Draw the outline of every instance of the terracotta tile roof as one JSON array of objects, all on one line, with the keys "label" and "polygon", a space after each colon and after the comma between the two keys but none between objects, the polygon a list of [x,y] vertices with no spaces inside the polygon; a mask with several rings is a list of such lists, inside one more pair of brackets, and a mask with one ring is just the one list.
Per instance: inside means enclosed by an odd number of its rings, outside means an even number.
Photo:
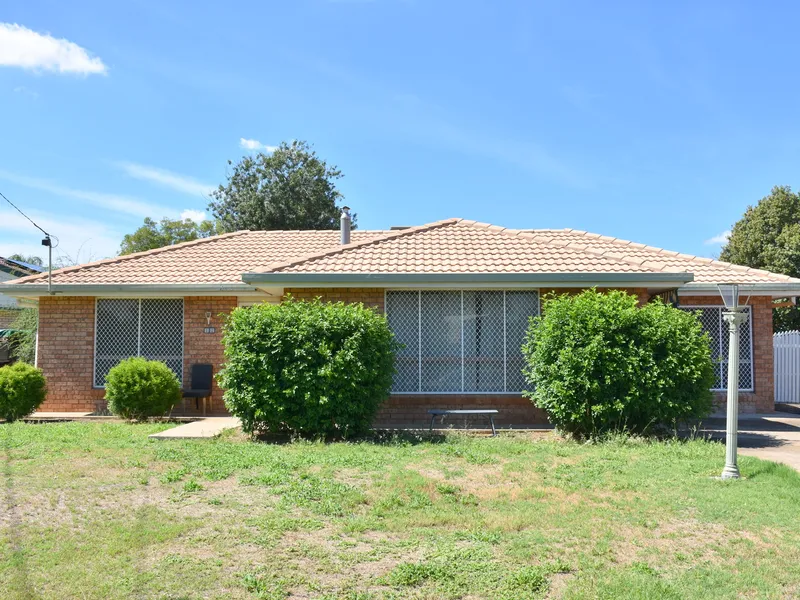
[{"label": "terracotta tile roof", "polygon": [[[192,284],[241,284],[241,274],[262,267],[266,264],[308,252],[341,246],[339,230],[317,231],[249,231],[245,230],[167,247],[103,260],[53,271],[53,284]],[[350,238],[357,241],[373,238],[387,233],[382,231],[353,230]],[[46,274],[21,278],[8,283],[47,284],[47,278]]]},{"label": "terracotta tile roof", "polygon": [[703,257],[680,253],[629,241],[573,229],[563,230],[529,230],[541,237],[562,243],[566,242],[573,246],[595,251],[607,256],[623,255],[636,260],[644,260],[643,264],[659,270],[674,269],[694,273],[694,283],[715,283],[734,282],[743,284],[764,283],[800,283],[800,279]]},{"label": "terracotta tile roof", "polygon": [[651,267],[641,265],[643,261],[622,256],[603,256],[601,252],[572,248],[569,243],[546,239],[535,233],[510,229],[459,219],[452,219],[389,233],[383,236],[267,265],[257,272],[288,273],[477,273],[594,272],[655,272]]},{"label": "terracotta tile roof", "polygon": [[[122,256],[59,270],[53,273],[53,284],[61,284],[241,284],[243,273],[473,273],[694,273],[695,283],[734,281],[741,283],[800,283],[798,279],[670,251],[576,230],[514,230],[461,219],[450,219],[408,229],[387,231],[352,231],[352,244],[339,245],[340,231],[241,231],[145,252]],[[47,274],[26,277],[8,283],[47,284]]]}]

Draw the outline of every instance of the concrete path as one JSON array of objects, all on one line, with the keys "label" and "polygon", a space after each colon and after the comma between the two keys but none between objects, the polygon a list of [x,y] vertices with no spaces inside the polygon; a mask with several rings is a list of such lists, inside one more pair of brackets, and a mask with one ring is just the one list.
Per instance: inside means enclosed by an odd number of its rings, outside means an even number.
[{"label": "concrete path", "polygon": [[213,438],[228,429],[236,428],[241,426],[239,419],[234,417],[210,417],[201,419],[172,428],[156,434],[151,434],[148,438],[157,439],[194,439]]},{"label": "concrete path", "polygon": [[[793,414],[777,412],[761,414],[748,414],[740,415],[739,428],[739,450],[742,455],[749,455],[764,459],[786,464],[800,471],[800,414]],[[702,432],[711,434],[715,439],[724,439],[726,424],[725,419],[713,417],[707,420],[703,425]]]}]

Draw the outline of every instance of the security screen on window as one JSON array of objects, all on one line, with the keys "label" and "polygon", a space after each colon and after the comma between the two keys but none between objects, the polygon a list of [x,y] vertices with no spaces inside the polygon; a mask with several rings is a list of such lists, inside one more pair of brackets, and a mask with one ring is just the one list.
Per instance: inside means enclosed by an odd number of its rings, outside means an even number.
[{"label": "security screen on window", "polygon": [[389,323],[397,339],[405,347],[398,353],[393,391],[397,393],[519,393],[525,385],[521,371],[523,364],[521,348],[530,317],[539,314],[539,296],[537,291],[521,290],[473,290],[399,291],[386,293],[386,312]]},{"label": "security screen on window", "polygon": [[94,376],[94,387],[101,387],[105,386],[105,379],[110,369],[122,360],[134,356],[140,356],[153,360],[163,361],[182,381],[183,369],[183,299],[159,299],[98,299],[96,303],[96,318]]}]

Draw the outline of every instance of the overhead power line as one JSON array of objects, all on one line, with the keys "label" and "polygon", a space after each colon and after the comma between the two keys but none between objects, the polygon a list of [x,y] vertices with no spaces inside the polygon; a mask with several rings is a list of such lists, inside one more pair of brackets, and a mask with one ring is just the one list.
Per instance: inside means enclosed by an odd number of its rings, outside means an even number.
[{"label": "overhead power line", "polygon": [[51,235],[47,232],[29,217],[17,206],[11,201],[0,191],[0,196],[4,199],[15,209],[38,229],[48,237]]},{"label": "overhead power line", "polygon": [[[53,248],[51,238],[52,236],[35,222],[1,192],[0,191],[0,196],[4,199],[36,228],[45,234],[45,238],[42,242],[42,245],[48,247],[48,291],[52,296],[52,250]],[[56,237],[56,244],[60,241]]]}]

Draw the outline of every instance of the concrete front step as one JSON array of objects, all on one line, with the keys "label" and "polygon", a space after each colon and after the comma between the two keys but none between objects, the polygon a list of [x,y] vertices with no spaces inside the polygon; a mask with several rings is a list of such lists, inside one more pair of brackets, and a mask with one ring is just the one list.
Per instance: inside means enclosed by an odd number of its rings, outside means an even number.
[{"label": "concrete front step", "polygon": [[234,417],[209,417],[188,423],[148,436],[149,438],[162,440],[167,439],[203,439],[215,437],[226,430],[240,427],[241,423],[239,419]]},{"label": "concrete front step", "polygon": [[800,414],[800,403],[775,403],[775,410],[783,412],[796,414]]}]

